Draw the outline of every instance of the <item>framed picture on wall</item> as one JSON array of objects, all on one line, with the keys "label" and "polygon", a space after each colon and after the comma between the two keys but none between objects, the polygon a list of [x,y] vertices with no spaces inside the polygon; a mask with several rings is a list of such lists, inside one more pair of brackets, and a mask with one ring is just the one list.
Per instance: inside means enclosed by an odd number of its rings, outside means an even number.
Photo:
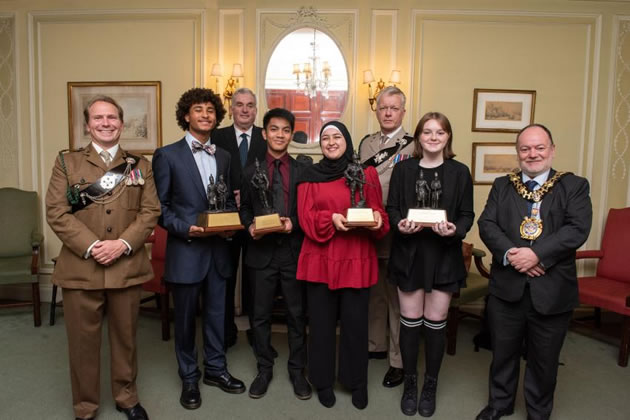
[{"label": "framed picture on wall", "polygon": [[120,104],[124,112],[124,122],[123,131],[120,138],[120,145],[127,151],[143,154],[152,154],[156,148],[162,146],[161,117],[161,85],[160,81],[136,82],[68,82],[67,86],[68,100],[68,112],[70,143],[70,149],[76,149],[89,145],[91,138],[86,129],[83,113],[84,107],[94,96],[101,95],[110,96]]},{"label": "framed picture on wall", "polygon": [[472,169],[473,183],[476,185],[491,185],[495,179],[519,169],[516,150],[515,142],[503,142],[499,143],[481,142],[472,142]]},{"label": "framed picture on wall", "polygon": [[472,131],[483,132],[517,132],[524,127],[534,122],[534,113],[535,107],[536,91],[526,90],[479,89],[474,89],[472,127]]}]

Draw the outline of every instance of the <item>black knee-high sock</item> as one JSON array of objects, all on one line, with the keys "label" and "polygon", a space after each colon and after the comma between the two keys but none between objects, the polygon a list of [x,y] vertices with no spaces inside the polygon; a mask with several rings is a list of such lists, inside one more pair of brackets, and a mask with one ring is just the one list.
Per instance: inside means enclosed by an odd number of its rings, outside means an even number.
[{"label": "black knee-high sock", "polygon": [[423,318],[408,318],[401,315],[400,320],[401,325],[399,339],[401,355],[404,373],[407,374],[417,374],[417,368],[420,336],[421,334],[421,327],[423,324]]},{"label": "black knee-high sock", "polygon": [[436,321],[425,318],[424,323],[425,345],[425,351],[426,373],[427,375],[437,379],[441,365],[445,349],[445,345],[446,319]]}]

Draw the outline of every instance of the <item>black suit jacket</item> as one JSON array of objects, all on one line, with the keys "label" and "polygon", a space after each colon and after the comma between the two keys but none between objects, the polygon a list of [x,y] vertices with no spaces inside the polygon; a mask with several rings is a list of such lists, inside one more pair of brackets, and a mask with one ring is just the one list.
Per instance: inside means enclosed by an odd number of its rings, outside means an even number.
[{"label": "black suit jacket", "polygon": [[[503,259],[507,250],[513,247],[530,247],[540,260],[545,270],[545,275],[529,279],[533,305],[538,312],[544,314],[555,314],[570,311],[579,304],[575,257],[576,251],[588,238],[592,221],[592,210],[588,180],[568,173],[558,181],[551,191],[546,194],[542,201],[540,211],[543,228],[541,236],[531,243],[520,236],[520,224],[528,213],[528,202],[518,194],[507,175],[496,179],[490,192],[486,206],[478,221],[481,238],[493,255],[490,280],[490,293],[503,300],[515,302],[522,298],[528,279],[526,274],[517,272],[511,265],[503,266]],[[554,174],[552,169],[550,177]]]},{"label": "black suit jacket", "polygon": [[[230,263],[227,241],[217,235],[202,238],[189,236],[189,227],[197,224],[197,215],[207,210],[209,206],[206,192],[197,166],[187,142],[184,138],[179,141],[157,149],[154,154],[152,162],[154,177],[162,213],[158,223],[168,231],[165,267],[165,279],[170,282],[188,284],[200,282],[205,278],[212,263],[223,277],[230,277],[234,269]],[[236,211],[236,206],[229,182],[230,156],[226,151],[217,148],[215,155],[217,167],[217,176],[224,175],[229,191],[226,207]]]},{"label": "black suit jacket", "polygon": [[[443,254],[439,278],[445,283],[454,282],[462,283],[467,274],[462,253],[462,241],[472,225],[474,220],[473,191],[471,175],[467,166],[453,159],[447,159],[444,163],[443,172],[441,204],[447,213],[447,219],[456,225],[456,234],[452,237],[441,237],[440,241],[443,245]],[[418,158],[410,158],[402,161],[394,167],[390,181],[390,186],[387,203],[387,210],[393,235],[392,247],[389,259],[389,268],[390,276],[394,278],[408,278],[413,265],[411,260],[415,257],[418,235],[401,234],[398,228],[398,223],[407,216],[408,210],[417,206],[415,187],[419,172]]]},{"label": "black suit jacket", "polygon": [[[297,209],[297,178],[304,165],[289,156],[289,197],[288,206],[290,219],[293,227],[291,234],[281,233],[272,233],[265,235],[260,240],[253,240],[248,233],[248,239],[247,252],[245,258],[245,265],[255,269],[263,269],[270,263],[273,253],[273,249],[277,246],[279,241],[290,241],[292,255],[297,263],[304,235],[299,225]],[[251,182],[256,166],[252,164],[246,167],[242,178],[240,215],[243,225],[248,229],[249,225],[254,222],[254,216],[264,215],[262,204],[258,197],[258,192],[253,189]],[[264,158],[261,162],[261,167],[267,167]]]},{"label": "black suit jacket", "polygon": [[[244,169],[240,162],[240,153],[238,147],[234,125],[215,130],[212,134],[212,143],[228,151],[231,157],[231,170],[230,177],[231,185],[233,190],[240,190],[242,173]],[[262,136],[262,128],[253,125],[251,140],[248,151],[247,161],[245,166],[252,164],[257,157],[260,162],[264,160],[267,148],[266,142]]]}]

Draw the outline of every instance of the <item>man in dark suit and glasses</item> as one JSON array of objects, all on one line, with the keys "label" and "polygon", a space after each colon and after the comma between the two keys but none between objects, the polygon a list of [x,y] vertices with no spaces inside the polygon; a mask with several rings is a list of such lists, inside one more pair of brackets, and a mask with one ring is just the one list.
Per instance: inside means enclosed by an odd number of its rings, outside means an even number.
[{"label": "man in dark suit and glasses", "polygon": [[550,130],[539,124],[533,124],[521,130],[516,139],[517,155],[521,172],[497,178],[492,186],[486,206],[478,222],[481,238],[493,255],[490,279],[490,296],[488,302],[488,317],[493,349],[493,358],[490,370],[489,399],[488,404],[477,417],[477,420],[494,420],[513,413],[515,396],[518,384],[520,356],[523,340],[527,340],[528,353],[524,383],[524,390],[528,419],[534,420],[547,419],[551,416],[560,352],[573,310],[579,304],[575,257],[576,251],[586,240],[591,229],[592,211],[588,181],[571,173],[558,172],[551,168],[555,148]]},{"label": "man in dark suit and glasses", "polygon": [[306,365],[305,299],[303,282],[296,280],[297,263],[303,238],[297,216],[297,176],[303,164],[290,157],[287,150],[293,133],[296,118],[286,109],[276,108],[267,112],[264,117],[263,135],[267,142],[267,153],[259,166],[267,174],[274,211],[280,215],[283,226],[283,231],[261,235],[254,233],[254,217],[266,214],[263,205],[251,182],[256,170],[256,165],[250,165],[245,168],[241,190],[241,203],[240,212],[243,224],[248,227],[250,237],[245,262],[250,272],[253,288],[253,315],[254,350],[257,360],[258,374],[248,390],[251,398],[262,398],[266,392],[273,375],[274,356],[271,344],[271,317],[276,289],[279,284],[287,307],[287,320],[289,347],[288,367],[290,380],[297,398],[306,399],[311,398],[311,388],[304,375],[304,369]]},{"label": "man in dark suit and glasses", "polygon": [[[253,125],[257,115],[256,96],[249,88],[241,88],[236,90],[232,98],[231,109],[234,121],[232,125],[215,130],[213,134],[213,143],[229,152],[231,157],[230,180],[237,206],[240,206],[240,200],[241,180],[243,169],[254,162],[256,158],[262,162],[266,153],[267,146],[261,132],[261,128]],[[229,242],[231,263],[234,268],[234,274],[229,277],[226,292],[225,341],[226,348],[234,345],[237,338],[237,330],[234,320],[234,303],[235,297],[236,275],[241,249],[245,250],[246,232],[238,232]],[[250,300],[251,293],[247,276],[243,272],[242,293],[243,307],[249,311],[251,305]]]},{"label": "man in dark suit and glasses", "polygon": [[[169,284],[174,303],[175,349],[179,368],[178,372],[183,384],[180,402],[186,409],[196,409],[202,404],[198,384],[201,374],[197,364],[197,353],[195,341],[196,319],[199,297],[202,297],[202,316],[204,383],[219,387],[228,393],[242,393],[246,388],[241,381],[231,376],[227,370],[224,348],[224,323],[226,284],[234,269],[230,262],[228,245],[226,238],[230,233],[209,234],[196,224],[197,215],[208,209],[209,205],[206,193],[210,178],[217,179],[222,176],[227,180],[229,193],[230,154],[212,144],[210,137],[211,131],[224,117],[225,113],[220,97],[208,89],[194,88],[184,93],[177,104],[176,113],[178,125],[187,132],[181,140],[156,150],[152,162],[162,213],[159,222],[168,232],[165,268],[165,279]],[[225,207],[236,210],[235,197],[230,193]]]}]

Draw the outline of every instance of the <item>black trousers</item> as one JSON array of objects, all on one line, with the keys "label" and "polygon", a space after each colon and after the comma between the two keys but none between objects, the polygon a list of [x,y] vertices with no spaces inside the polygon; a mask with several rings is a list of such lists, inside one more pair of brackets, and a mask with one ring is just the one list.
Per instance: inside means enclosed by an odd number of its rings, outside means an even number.
[{"label": "black trousers", "polygon": [[288,369],[290,373],[301,373],[306,366],[305,295],[304,282],[296,280],[297,263],[291,251],[289,241],[287,240],[274,249],[272,258],[268,266],[262,269],[250,269],[250,274],[252,278],[253,304],[252,324],[254,337],[254,348],[257,360],[257,370],[270,372],[273,368],[274,358],[271,342],[271,322],[274,300],[279,284],[286,304],[289,352]]},{"label": "black trousers", "polygon": [[[224,326],[226,343],[235,340],[238,332],[238,330],[234,321],[235,315],[235,292],[239,259],[242,253],[244,258],[246,239],[244,231],[238,231],[231,239],[228,243],[230,259],[230,263],[233,267],[233,275],[226,279],[225,308],[225,317]],[[241,286],[242,306],[247,314],[251,314],[250,306],[251,304],[251,292],[247,274],[247,270],[242,270],[242,281]]]},{"label": "black trousers", "polygon": [[309,342],[308,346],[309,362],[309,377],[312,383],[317,390],[333,387],[335,379],[336,341],[337,318],[340,324],[339,362],[338,378],[340,383],[351,390],[367,386],[368,362],[368,316],[369,288],[353,289],[349,288],[330,290],[327,284],[307,282],[307,294],[309,321]]},{"label": "black trousers", "polygon": [[179,368],[178,372],[182,382],[187,383],[198,382],[201,374],[197,364],[196,333],[196,316],[200,294],[202,298],[202,325],[204,358],[204,370],[207,375],[220,375],[226,371],[226,361],[224,349],[224,333],[225,293],[226,279],[220,275],[213,264],[207,276],[200,283],[188,284],[169,283],[174,305],[174,328],[175,350]]},{"label": "black trousers", "polygon": [[489,405],[497,409],[513,407],[518,384],[520,363],[523,340],[527,340],[527,358],[524,382],[524,393],[528,415],[528,419],[535,420],[548,419],[551,414],[559,360],[559,355],[567,332],[572,311],[551,315],[540,314],[533,307],[529,287],[527,287],[522,299],[517,302],[508,302],[491,295],[488,301],[488,318],[493,348],[493,358],[490,370],[490,390]]}]

